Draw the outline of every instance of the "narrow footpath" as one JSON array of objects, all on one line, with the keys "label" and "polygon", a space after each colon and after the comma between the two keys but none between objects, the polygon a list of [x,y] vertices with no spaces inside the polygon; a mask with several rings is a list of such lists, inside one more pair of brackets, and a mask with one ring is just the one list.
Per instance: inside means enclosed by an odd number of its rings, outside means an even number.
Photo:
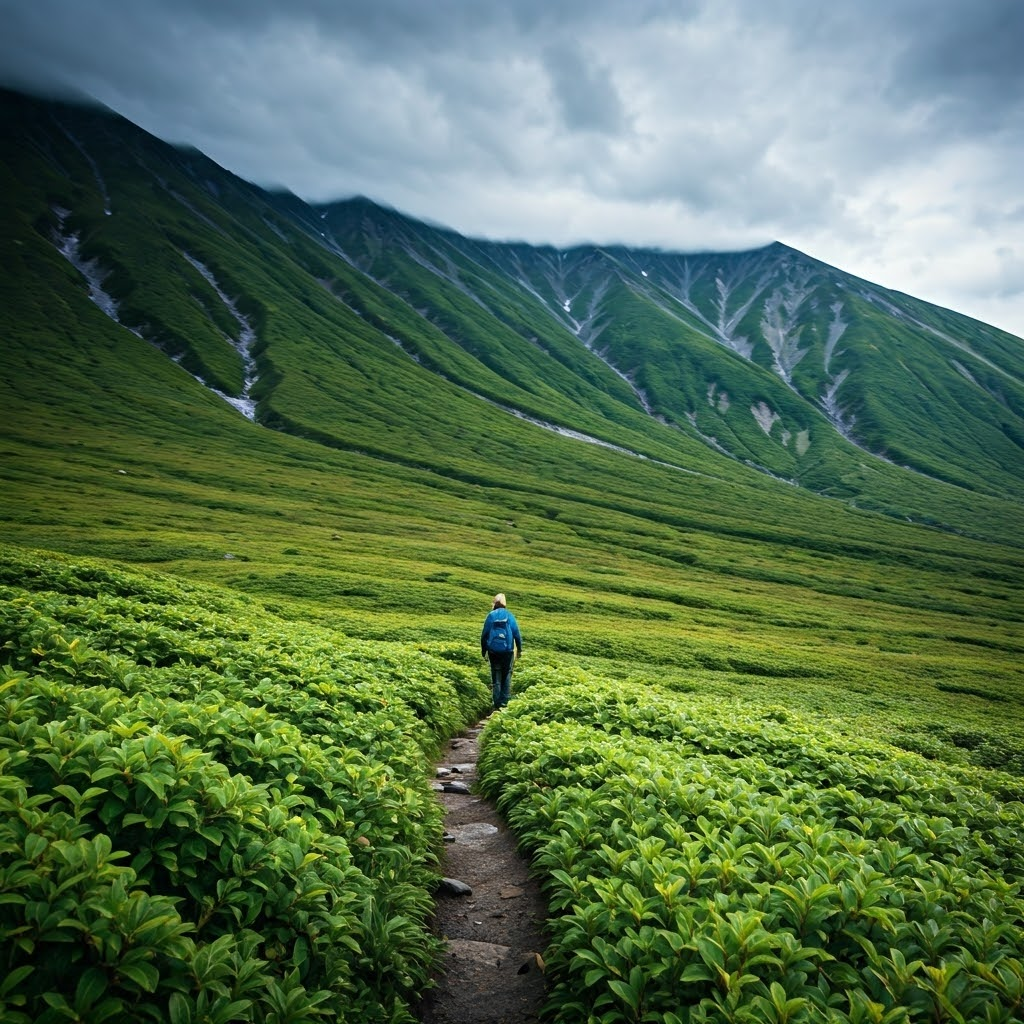
[{"label": "narrow footpath", "polygon": [[543,954],[546,907],[537,885],[528,875],[527,862],[519,855],[515,839],[493,806],[474,793],[480,725],[451,740],[437,770],[438,797],[445,809],[446,853],[442,868],[445,878],[436,898],[435,932],[447,941],[447,950],[436,988],[427,994],[419,1012],[422,1024],[533,1024],[539,1020],[539,1010],[544,998]]}]

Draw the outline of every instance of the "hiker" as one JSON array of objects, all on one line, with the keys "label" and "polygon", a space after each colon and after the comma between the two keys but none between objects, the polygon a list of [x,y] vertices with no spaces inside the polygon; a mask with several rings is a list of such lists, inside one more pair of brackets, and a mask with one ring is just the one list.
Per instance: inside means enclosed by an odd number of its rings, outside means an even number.
[{"label": "hiker", "polygon": [[520,631],[514,615],[507,610],[505,594],[499,593],[493,599],[492,609],[485,619],[481,635],[482,656],[490,658],[493,706],[496,711],[506,706],[511,696],[511,678],[515,658],[522,655],[522,641]]}]

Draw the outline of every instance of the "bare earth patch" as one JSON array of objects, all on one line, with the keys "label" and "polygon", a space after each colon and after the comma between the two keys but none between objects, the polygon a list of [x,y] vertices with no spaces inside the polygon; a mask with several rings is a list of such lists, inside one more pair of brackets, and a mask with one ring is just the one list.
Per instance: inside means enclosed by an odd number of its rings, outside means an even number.
[{"label": "bare earth patch", "polygon": [[[445,823],[448,836],[443,875],[464,883],[472,890],[470,895],[449,894],[444,888],[438,893],[434,928],[447,942],[447,951],[436,988],[426,994],[419,1016],[423,1024],[530,1024],[537,1021],[545,990],[541,954],[545,944],[543,929],[547,911],[537,884],[529,877],[527,862],[519,855],[514,837],[491,804],[472,792],[439,791],[438,796],[446,811]],[[479,726],[452,740],[439,768],[438,785],[472,789],[476,780]]]}]

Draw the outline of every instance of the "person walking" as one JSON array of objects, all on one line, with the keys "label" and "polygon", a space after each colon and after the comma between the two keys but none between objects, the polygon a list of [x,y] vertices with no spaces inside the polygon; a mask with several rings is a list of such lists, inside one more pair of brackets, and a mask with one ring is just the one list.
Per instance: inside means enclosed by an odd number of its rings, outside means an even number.
[{"label": "person walking", "polygon": [[498,710],[506,706],[511,698],[511,682],[514,660],[522,655],[522,640],[519,627],[514,616],[507,608],[505,594],[499,593],[493,599],[492,609],[485,618],[481,634],[481,655],[490,659],[493,707]]}]

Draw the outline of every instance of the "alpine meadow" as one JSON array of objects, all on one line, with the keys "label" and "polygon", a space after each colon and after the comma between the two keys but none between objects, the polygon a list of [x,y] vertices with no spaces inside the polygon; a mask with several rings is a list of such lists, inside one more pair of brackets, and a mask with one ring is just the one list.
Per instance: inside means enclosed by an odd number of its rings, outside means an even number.
[{"label": "alpine meadow", "polygon": [[545,1019],[553,1024],[1022,1022],[1024,1009],[1024,341],[985,324],[849,275],[779,243],[752,252],[688,254],[587,245],[566,250],[469,239],[358,198],[320,206],[243,182],[196,151],[168,146],[110,111],[0,92],[2,411],[0,453],[0,1019],[7,1024],[124,1021],[409,1024],[434,975],[442,943],[430,924],[444,846],[432,764],[446,740],[485,716],[492,702],[478,635],[493,593],[505,592],[524,632],[512,703],[483,727],[479,788],[504,814],[548,899]]}]

